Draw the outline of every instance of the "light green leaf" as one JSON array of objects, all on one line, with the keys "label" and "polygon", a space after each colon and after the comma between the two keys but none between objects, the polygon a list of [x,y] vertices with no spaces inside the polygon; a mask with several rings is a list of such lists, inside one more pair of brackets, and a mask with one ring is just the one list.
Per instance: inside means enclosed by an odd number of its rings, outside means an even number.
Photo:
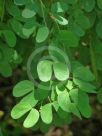
[{"label": "light green leaf", "polygon": [[69,112],[70,112],[69,105],[71,103],[69,95],[69,94],[66,90],[58,94],[58,103],[59,105],[64,111]]},{"label": "light green leaf", "polygon": [[70,31],[64,30],[60,30],[59,35],[58,34],[59,41],[60,41],[66,45],[66,46],[71,47],[77,47],[79,42],[79,40],[77,36],[73,33]]},{"label": "light green leaf", "polygon": [[73,102],[77,104],[78,102],[78,92],[79,90],[77,88],[75,89],[70,90],[69,94]]},{"label": "light green leaf", "polygon": [[46,82],[50,80],[52,75],[52,62],[47,60],[43,60],[45,61],[40,61],[37,66],[37,70],[39,78],[41,81]]},{"label": "light green leaf", "polygon": [[19,119],[21,117],[30,110],[32,109],[31,105],[27,103],[23,102],[21,102],[19,103],[13,107],[12,112],[11,110],[11,115],[13,119]]},{"label": "light green leaf", "polygon": [[14,87],[13,92],[13,96],[17,97],[21,97],[30,92],[34,90],[34,85],[31,81],[25,80],[20,82]]},{"label": "light green leaf", "polygon": [[39,113],[36,109],[32,109],[27,117],[24,122],[23,125],[25,128],[31,128],[32,127],[38,122],[39,118]]},{"label": "light green leaf", "polygon": [[73,82],[70,80],[69,79],[66,85],[66,86],[70,91],[73,87]]},{"label": "light green leaf", "polygon": [[68,79],[69,77],[69,70],[67,65],[63,63],[57,62],[58,63],[54,63],[53,66],[55,76],[58,80],[63,81]]},{"label": "light green leaf", "polygon": [[31,18],[35,16],[37,11],[36,5],[31,3],[32,4],[28,4],[22,12],[22,16],[25,18]]},{"label": "light green leaf", "polygon": [[41,112],[41,117],[42,121],[46,124],[50,124],[51,123],[53,118],[52,111],[52,104],[50,103],[48,104],[47,104],[41,107],[40,114]]},{"label": "light green leaf", "polygon": [[48,27],[43,26],[39,28],[37,32],[36,38],[36,42],[40,43],[45,41],[47,38],[49,34],[49,30]]},{"label": "light green leaf", "polygon": [[58,24],[63,25],[67,25],[68,24],[68,20],[67,19],[63,17],[58,15],[54,15],[54,19]]},{"label": "light green leaf", "polygon": [[29,94],[22,98],[20,102],[24,102],[29,104],[33,107],[36,106],[37,102],[38,104],[38,100],[35,98],[34,93],[34,92],[37,90],[33,91]]}]

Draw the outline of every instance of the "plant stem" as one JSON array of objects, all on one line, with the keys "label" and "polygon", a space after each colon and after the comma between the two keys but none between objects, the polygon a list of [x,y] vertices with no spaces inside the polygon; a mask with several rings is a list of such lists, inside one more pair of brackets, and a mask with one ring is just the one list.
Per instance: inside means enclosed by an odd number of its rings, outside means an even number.
[{"label": "plant stem", "polygon": [[46,22],[44,10],[45,6],[42,1],[43,0],[40,0],[41,6],[41,8],[42,12],[45,25],[46,27],[47,25],[47,23]]},{"label": "plant stem", "polygon": [[96,66],[96,62],[95,57],[94,50],[92,46],[92,40],[90,36],[90,45],[89,43],[90,51],[91,62],[93,73],[94,73],[97,84],[98,84],[98,74]]}]

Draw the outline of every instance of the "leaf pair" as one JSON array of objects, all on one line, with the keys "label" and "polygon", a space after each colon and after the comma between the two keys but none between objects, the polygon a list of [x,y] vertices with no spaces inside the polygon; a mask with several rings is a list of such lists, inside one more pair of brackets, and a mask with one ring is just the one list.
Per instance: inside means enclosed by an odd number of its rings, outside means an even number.
[{"label": "leaf pair", "polygon": [[24,124],[24,127],[28,128],[33,126],[38,122],[39,118],[39,112],[35,109],[33,108],[37,103],[39,101],[34,98],[34,87],[33,83],[27,80],[23,81],[22,81],[15,86],[13,90],[13,95],[16,97],[20,97],[24,96],[18,104],[14,106],[13,110],[12,108],[11,116],[15,119],[21,118],[24,114],[25,115],[28,111],[29,113],[25,120],[23,126]]},{"label": "leaf pair", "polygon": [[41,81],[46,82],[50,80],[51,80],[52,74],[52,70],[53,68],[54,72],[56,79],[57,79],[61,81],[67,80],[69,77],[69,70],[67,65],[63,63],[58,62],[54,62],[54,63],[50,61],[46,60],[42,61],[40,61],[37,66],[37,70],[39,78]]}]

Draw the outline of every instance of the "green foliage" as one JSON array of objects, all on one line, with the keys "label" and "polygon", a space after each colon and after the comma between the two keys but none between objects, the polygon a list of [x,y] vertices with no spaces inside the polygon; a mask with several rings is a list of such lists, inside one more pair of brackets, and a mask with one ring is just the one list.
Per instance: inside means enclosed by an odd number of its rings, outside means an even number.
[{"label": "green foliage", "polygon": [[[22,72],[22,77],[23,81],[21,81],[14,86],[13,92],[13,96],[18,98],[17,99],[18,104],[15,105],[11,112],[12,118],[17,119],[22,118],[24,121],[23,126],[27,128],[41,129],[45,133],[52,126],[62,126],[71,123],[71,119],[73,115],[79,117],[77,118],[82,119],[82,117],[88,118],[92,115],[92,110],[90,104],[88,94],[94,93],[98,93],[97,97],[100,103],[102,103],[102,89],[100,89],[102,85],[102,76],[101,78],[102,70],[102,4],[102,0],[58,0],[53,1],[51,0],[6,0],[8,1],[1,0],[0,3],[0,68],[0,74],[5,77],[11,77],[14,69],[21,68]],[[24,80],[26,79],[25,69],[28,74],[29,78],[28,80]],[[30,67],[25,68],[26,65]]]}]

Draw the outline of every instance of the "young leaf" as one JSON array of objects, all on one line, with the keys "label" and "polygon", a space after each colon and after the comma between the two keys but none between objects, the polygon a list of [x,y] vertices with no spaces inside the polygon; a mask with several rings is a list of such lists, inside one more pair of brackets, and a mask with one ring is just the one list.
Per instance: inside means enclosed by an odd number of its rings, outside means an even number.
[{"label": "young leaf", "polygon": [[55,76],[58,80],[63,81],[68,79],[69,77],[69,70],[67,65],[63,63],[57,62],[58,63],[54,63],[53,66]]},{"label": "young leaf", "polygon": [[58,15],[54,15],[54,19],[58,24],[63,25],[67,25],[68,24],[68,20],[67,19],[63,17]]},{"label": "young leaf", "polygon": [[52,75],[52,62],[47,60],[43,60],[45,61],[40,61],[37,66],[37,70],[39,78],[41,81],[46,82],[50,80]]},{"label": "young leaf", "polygon": [[34,90],[34,85],[31,81],[25,80],[20,82],[14,87],[13,92],[13,96],[17,97],[21,97],[30,92]]},{"label": "young leaf", "polygon": [[52,104],[50,103],[48,104],[47,104],[41,107],[40,114],[41,112],[41,117],[42,121],[46,124],[50,124],[51,123],[53,119],[52,108]]},{"label": "young leaf", "polygon": [[24,122],[23,125],[25,128],[31,128],[32,127],[38,122],[39,118],[39,113],[36,109],[32,109],[27,117]]},{"label": "young leaf", "polygon": [[40,43],[45,41],[47,38],[49,34],[49,30],[48,27],[42,26],[44,27],[40,27],[38,30],[36,37],[36,42]]},{"label": "young leaf", "polygon": [[19,103],[13,107],[12,112],[11,110],[11,115],[13,119],[18,119],[24,115],[26,113],[32,109],[31,105],[27,103],[23,102],[21,102]]},{"label": "young leaf", "polygon": [[59,41],[60,41],[66,45],[66,46],[71,47],[77,47],[79,42],[79,40],[77,36],[73,33],[70,31],[64,30],[60,30],[58,37]]}]

